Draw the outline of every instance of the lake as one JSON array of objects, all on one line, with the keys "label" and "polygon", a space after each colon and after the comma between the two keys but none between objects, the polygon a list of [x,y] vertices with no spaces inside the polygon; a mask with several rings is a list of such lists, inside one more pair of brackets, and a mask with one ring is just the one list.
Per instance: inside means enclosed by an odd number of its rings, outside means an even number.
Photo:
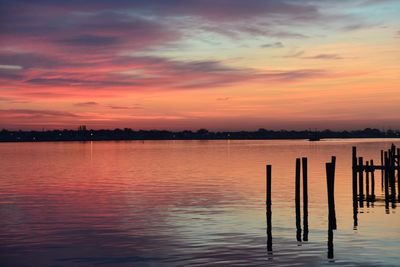
[{"label": "lake", "polygon": [[[352,266],[400,266],[400,215],[397,202],[385,207],[385,201],[377,201],[358,209],[358,227],[353,226],[351,146],[357,146],[358,155],[380,164],[380,149],[388,149],[392,143],[400,146],[400,140],[366,139],[310,141],[300,140],[259,141],[160,141],[0,143],[0,266],[242,266],[320,266],[329,265]],[[309,242],[296,242],[295,205],[295,161],[297,157],[308,157],[309,213]],[[332,155],[336,155],[335,197],[337,229],[334,233],[334,259],[327,259],[328,219],[328,207],[325,163],[330,161]],[[266,239],[265,166],[272,163],[272,220],[273,252],[267,252]],[[382,199],[381,172],[375,171],[375,194]]]}]

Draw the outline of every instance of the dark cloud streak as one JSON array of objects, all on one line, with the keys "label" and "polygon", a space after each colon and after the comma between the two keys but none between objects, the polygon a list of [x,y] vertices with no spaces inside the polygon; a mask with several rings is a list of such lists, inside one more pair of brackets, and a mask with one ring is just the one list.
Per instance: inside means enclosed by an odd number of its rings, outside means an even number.
[{"label": "dark cloud streak", "polygon": [[345,58],[337,54],[318,54],[318,55],[303,57],[301,58],[308,59],[313,59],[330,60],[340,60]]},{"label": "dark cloud streak", "polygon": [[39,117],[37,116],[44,117],[72,117],[74,118],[79,117],[78,115],[73,113],[60,111],[50,110],[44,110],[24,109],[0,109],[0,114],[4,115],[5,116],[11,116],[16,117],[14,116],[35,117]]},{"label": "dark cloud streak", "polygon": [[93,101],[88,101],[90,102],[85,102],[75,103],[74,106],[81,107],[91,107],[100,105],[98,103]]}]

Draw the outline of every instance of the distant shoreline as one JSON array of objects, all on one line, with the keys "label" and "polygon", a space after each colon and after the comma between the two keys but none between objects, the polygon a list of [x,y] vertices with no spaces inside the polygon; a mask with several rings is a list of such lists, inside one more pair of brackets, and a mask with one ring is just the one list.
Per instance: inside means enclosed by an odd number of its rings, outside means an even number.
[{"label": "distant shoreline", "polygon": [[131,141],[154,140],[294,140],[343,139],[366,138],[400,138],[400,130],[391,130],[383,131],[376,129],[367,128],[362,130],[344,131],[333,131],[329,130],[319,131],[311,131],[307,130],[301,131],[295,131],[281,130],[279,131],[260,129],[256,131],[228,131],[214,132],[203,129],[196,131],[191,131],[187,130],[183,131],[149,130],[116,129],[112,130],[89,130],[84,127],[80,127],[79,130],[60,130],[38,131],[18,131],[0,130],[0,142],[39,142],[92,141]]}]

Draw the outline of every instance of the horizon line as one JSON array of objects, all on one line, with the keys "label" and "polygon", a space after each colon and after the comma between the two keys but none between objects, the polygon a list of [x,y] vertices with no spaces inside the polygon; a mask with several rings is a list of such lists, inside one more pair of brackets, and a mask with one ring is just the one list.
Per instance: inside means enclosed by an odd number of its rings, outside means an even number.
[{"label": "horizon line", "polygon": [[333,132],[344,132],[367,131],[378,131],[382,133],[390,131],[395,132],[400,132],[400,128],[381,128],[383,129],[368,127],[363,128],[345,129],[339,129],[335,130],[328,128],[323,129],[313,128],[309,128],[297,130],[293,129],[277,129],[259,128],[255,130],[243,130],[245,129],[237,130],[213,130],[202,127],[203,128],[189,129],[180,130],[164,129],[136,129],[127,127],[119,128],[103,128],[95,129],[87,128],[84,124],[74,129],[70,128],[62,128],[46,129],[44,128],[39,130],[37,129],[14,129],[0,128],[0,131],[17,132],[40,132],[63,131],[114,131],[118,130],[125,131],[134,131],[136,132],[141,131],[148,132],[152,131],[177,133],[180,132],[190,132],[195,133],[201,131],[206,131],[210,133],[214,133],[243,132],[259,132],[266,131],[279,132],[283,131],[292,132],[322,132],[326,131]]}]

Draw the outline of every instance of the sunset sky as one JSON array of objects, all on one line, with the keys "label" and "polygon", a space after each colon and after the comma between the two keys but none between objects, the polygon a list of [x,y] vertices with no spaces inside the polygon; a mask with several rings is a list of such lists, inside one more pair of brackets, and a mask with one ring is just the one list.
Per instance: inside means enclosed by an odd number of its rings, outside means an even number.
[{"label": "sunset sky", "polygon": [[400,1],[380,0],[329,1],[305,0],[196,0],[53,1],[47,0],[30,1],[0,0],[0,128],[15,129],[36,129],[77,128],[79,124],[95,129],[103,128],[166,129],[174,130],[207,128],[213,130],[300,129],[352,129],[369,127],[386,128],[400,128]]}]

